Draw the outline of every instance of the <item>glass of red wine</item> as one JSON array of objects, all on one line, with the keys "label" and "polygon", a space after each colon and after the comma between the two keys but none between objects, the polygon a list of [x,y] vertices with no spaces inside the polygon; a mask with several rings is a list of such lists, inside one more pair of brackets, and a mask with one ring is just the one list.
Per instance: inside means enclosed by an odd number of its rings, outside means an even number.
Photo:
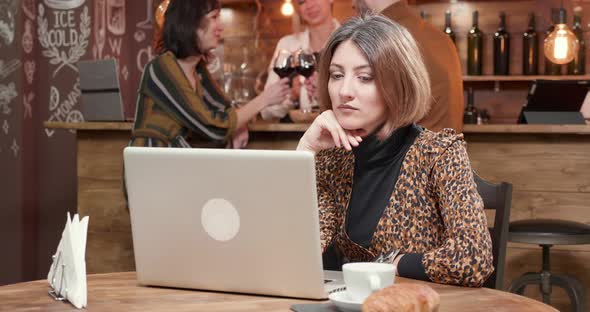
[{"label": "glass of red wine", "polygon": [[313,74],[316,67],[316,59],[314,54],[310,51],[302,50],[297,50],[294,55],[294,65],[297,73],[303,76],[307,79]]},{"label": "glass of red wine", "polygon": [[288,51],[284,50],[280,50],[275,57],[273,68],[274,72],[281,78],[289,77],[295,72],[295,68],[293,67],[292,60],[292,54]]},{"label": "glass of red wine", "polygon": [[[307,50],[303,50],[299,49],[294,54],[294,66],[298,74],[308,79],[313,75],[317,65],[316,58],[313,52]],[[316,99],[310,98],[309,101],[300,101],[300,108],[303,113],[310,113]]]}]

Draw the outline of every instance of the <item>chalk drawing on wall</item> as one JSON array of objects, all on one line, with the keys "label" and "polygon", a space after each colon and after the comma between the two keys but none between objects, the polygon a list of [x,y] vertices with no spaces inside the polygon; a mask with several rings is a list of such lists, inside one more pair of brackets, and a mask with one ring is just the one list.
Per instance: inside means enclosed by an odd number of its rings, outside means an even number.
[{"label": "chalk drawing on wall", "polygon": [[15,159],[16,158],[18,157],[18,155],[20,148],[16,141],[16,138],[13,138],[13,142],[11,146],[11,150],[13,151]]},{"label": "chalk drawing on wall", "polygon": [[93,48],[93,54],[95,59],[102,59],[102,55],[106,40],[106,0],[96,0],[94,3],[94,34],[95,44]]},{"label": "chalk drawing on wall", "polygon": [[24,114],[23,119],[32,118],[32,112],[33,114],[32,107],[32,102],[35,96],[36,95],[32,92],[27,93],[29,94],[23,96],[23,100]]},{"label": "chalk drawing on wall", "polygon": [[146,35],[144,31],[140,30],[137,30],[134,34],[134,38],[136,42],[140,43],[144,41],[146,39]]},{"label": "chalk drawing on wall", "polygon": [[36,19],[36,15],[35,8],[36,7],[35,0],[22,0],[22,8],[23,12],[28,19],[34,20]]},{"label": "chalk drawing on wall", "polygon": [[5,60],[0,60],[0,80],[5,78],[7,77],[19,68],[22,62],[18,59],[14,59],[7,62],[3,61]]},{"label": "chalk drawing on wall", "polygon": [[83,122],[84,120],[83,114],[78,110],[73,110],[69,112],[66,118],[66,121],[69,122]]},{"label": "chalk drawing on wall", "polygon": [[54,9],[61,10],[69,10],[74,9],[84,4],[85,0],[44,0],[43,2],[49,7]]},{"label": "chalk drawing on wall", "polygon": [[51,86],[50,88],[49,109],[50,111],[54,111],[58,106],[59,104],[59,100],[60,96],[59,91],[55,86]]},{"label": "chalk drawing on wall", "polygon": [[126,65],[124,65],[121,70],[121,73],[125,81],[126,81],[128,80],[129,72],[129,71]]},{"label": "chalk drawing on wall", "polygon": [[66,14],[66,17],[61,16],[52,24],[53,28],[49,29],[49,25],[44,6],[40,4],[38,10],[38,18],[37,16],[38,27],[37,31],[40,43],[43,48],[42,52],[45,57],[50,59],[49,62],[53,65],[59,65],[53,72],[54,77],[62,68],[67,67],[77,72],[77,69],[74,64],[84,55],[89,41],[90,29],[90,18],[88,14],[88,8],[86,5],[80,14],[80,22],[78,32],[75,28],[75,24],[73,20],[73,11],[58,12],[61,14]]},{"label": "chalk drawing on wall", "polygon": [[17,5],[18,1],[10,0],[0,0],[0,46],[4,45],[8,46],[12,44],[14,39],[15,33],[15,17]]},{"label": "chalk drawing on wall", "polygon": [[25,61],[24,66],[25,77],[28,84],[32,84],[33,82],[35,72],[36,68],[36,64],[34,61],[30,60],[31,61]]},{"label": "chalk drawing on wall", "polygon": [[120,37],[117,37],[113,38],[108,38],[108,43],[111,51],[115,57],[115,58],[121,54],[122,40],[122,38]]},{"label": "chalk drawing on wall", "polygon": [[25,53],[29,54],[32,52],[33,48],[33,42],[32,27],[32,23],[29,19],[25,20],[25,29],[24,33],[22,37],[22,43],[23,49]]},{"label": "chalk drawing on wall", "polygon": [[146,19],[137,23],[136,27],[143,29],[152,29],[153,27],[153,12],[154,14],[153,5],[153,0],[147,0],[146,3]]},{"label": "chalk drawing on wall", "polygon": [[126,27],[125,12],[125,0],[107,0],[107,27],[110,32],[116,35],[124,35]]},{"label": "chalk drawing on wall", "polygon": [[7,135],[9,132],[10,126],[7,120],[4,120],[2,127],[2,129],[5,135]]},{"label": "chalk drawing on wall", "polygon": [[[81,94],[79,80],[77,80],[72,89],[64,99],[60,99],[61,95],[59,90],[54,86],[50,86],[49,113],[48,121],[59,122],[63,122],[67,121],[72,122],[80,122],[84,121],[82,113],[74,107],[78,101]],[[45,128],[45,130],[47,137],[52,137],[54,133],[54,130]]]},{"label": "chalk drawing on wall", "polygon": [[155,57],[153,49],[151,45],[149,45],[145,48],[139,49],[138,53],[136,57],[136,62],[137,70],[139,70],[139,72],[143,72],[143,70],[146,64]]},{"label": "chalk drawing on wall", "polygon": [[9,105],[14,98],[18,95],[16,90],[15,83],[11,82],[7,85],[0,84],[0,112],[6,115],[8,115],[11,113],[11,109]]}]

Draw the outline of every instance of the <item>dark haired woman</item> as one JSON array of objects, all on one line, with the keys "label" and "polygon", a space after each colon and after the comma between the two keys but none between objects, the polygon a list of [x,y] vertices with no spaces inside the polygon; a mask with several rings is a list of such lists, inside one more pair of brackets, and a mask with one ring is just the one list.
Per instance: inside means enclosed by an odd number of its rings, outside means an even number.
[{"label": "dark haired woman", "polygon": [[206,65],[210,51],[218,46],[223,29],[220,19],[220,5],[218,0],[172,0],[167,8],[163,29],[163,52],[145,66],[140,85],[134,124],[130,146],[176,147],[191,147],[186,139],[189,134],[206,141],[213,142],[215,146],[221,146],[229,143],[236,148],[244,147],[247,142],[247,133],[246,126],[249,120],[266,106],[282,102],[289,92],[287,77],[276,82],[253,100],[238,108],[231,107],[230,102],[216,84],[207,70]]}]

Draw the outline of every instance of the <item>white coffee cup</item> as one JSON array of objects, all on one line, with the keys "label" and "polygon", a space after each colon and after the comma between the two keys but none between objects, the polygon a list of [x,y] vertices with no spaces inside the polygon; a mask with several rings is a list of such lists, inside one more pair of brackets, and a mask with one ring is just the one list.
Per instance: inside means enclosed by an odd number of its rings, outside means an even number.
[{"label": "white coffee cup", "polygon": [[362,302],[371,294],[394,283],[395,275],[395,266],[392,264],[367,262],[345,263],[342,268],[345,285],[348,293],[351,299],[357,302]]}]

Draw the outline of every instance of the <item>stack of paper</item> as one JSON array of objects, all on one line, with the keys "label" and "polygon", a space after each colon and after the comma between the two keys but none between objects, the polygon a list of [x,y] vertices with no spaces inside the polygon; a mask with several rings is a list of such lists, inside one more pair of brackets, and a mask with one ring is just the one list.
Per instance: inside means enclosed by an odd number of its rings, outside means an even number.
[{"label": "stack of paper", "polygon": [[68,212],[66,225],[59,243],[47,278],[54,295],[70,302],[77,308],[82,308],[87,306],[87,294],[86,273],[85,254],[88,220],[87,216],[80,220],[77,213],[71,220]]}]

